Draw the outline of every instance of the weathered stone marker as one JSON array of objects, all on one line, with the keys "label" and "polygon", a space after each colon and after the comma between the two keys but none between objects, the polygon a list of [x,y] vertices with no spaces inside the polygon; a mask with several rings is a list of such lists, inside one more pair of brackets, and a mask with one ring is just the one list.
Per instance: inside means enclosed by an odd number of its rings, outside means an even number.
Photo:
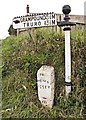
[{"label": "weathered stone marker", "polygon": [[37,78],[38,92],[38,97],[41,102],[41,103],[44,107],[51,108],[52,108],[54,100],[54,89],[55,79],[54,68],[51,66],[47,66],[46,65],[42,66],[38,71],[37,74]]}]

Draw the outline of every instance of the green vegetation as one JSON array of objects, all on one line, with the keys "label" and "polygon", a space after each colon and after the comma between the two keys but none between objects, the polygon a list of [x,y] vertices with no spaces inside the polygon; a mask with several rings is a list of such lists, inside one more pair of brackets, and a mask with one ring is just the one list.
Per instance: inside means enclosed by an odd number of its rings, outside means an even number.
[{"label": "green vegetation", "polygon": [[[3,58],[2,79],[2,87],[3,85],[2,94],[2,114],[3,118],[55,118],[59,117],[64,118],[83,118],[85,115],[85,102],[86,96],[85,87],[86,83],[85,70],[85,56],[86,52],[83,32],[78,30],[73,32],[72,31],[71,40],[72,62],[72,81],[73,87],[72,85],[73,90],[70,94],[68,100],[65,96],[64,87],[64,35],[57,33],[44,29],[38,29],[36,30],[35,30],[33,36],[32,34],[15,37],[16,36],[11,36],[3,40],[2,46]],[[50,65],[54,67],[55,69],[55,76],[56,80],[55,87],[55,96],[54,105],[52,109],[48,110],[41,106],[40,102],[37,97],[37,82],[36,78],[37,70],[43,65]]]},{"label": "green vegetation", "polygon": [[17,30],[14,29],[13,26],[14,25],[10,25],[9,30],[8,28],[9,35],[17,35]]}]

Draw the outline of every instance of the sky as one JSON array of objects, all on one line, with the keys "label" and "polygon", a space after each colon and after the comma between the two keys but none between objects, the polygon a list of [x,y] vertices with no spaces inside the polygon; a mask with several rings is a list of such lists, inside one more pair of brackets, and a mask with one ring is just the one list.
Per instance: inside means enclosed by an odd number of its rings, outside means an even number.
[{"label": "sky", "polygon": [[84,15],[84,4],[85,0],[1,0],[0,5],[0,39],[2,39],[6,38],[9,34],[8,35],[8,30],[10,26],[12,23],[12,19],[17,16],[18,16],[26,15],[26,7],[28,3],[30,7],[30,13],[38,13],[49,12],[60,13],[61,15],[62,11],[62,7],[67,4],[71,6],[71,13],[69,14],[74,15]]}]

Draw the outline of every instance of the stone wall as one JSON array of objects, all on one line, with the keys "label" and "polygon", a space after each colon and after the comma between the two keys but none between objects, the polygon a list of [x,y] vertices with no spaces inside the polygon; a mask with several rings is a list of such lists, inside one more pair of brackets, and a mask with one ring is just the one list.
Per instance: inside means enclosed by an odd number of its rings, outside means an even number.
[{"label": "stone wall", "polygon": [[[84,20],[84,16],[82,15],[70,15],[70,21],[78,23],[82,23],[80,24],[85,23]],[[62,14],[57,14],[57,19],[62,21],[64,19],[64,15]]]}]

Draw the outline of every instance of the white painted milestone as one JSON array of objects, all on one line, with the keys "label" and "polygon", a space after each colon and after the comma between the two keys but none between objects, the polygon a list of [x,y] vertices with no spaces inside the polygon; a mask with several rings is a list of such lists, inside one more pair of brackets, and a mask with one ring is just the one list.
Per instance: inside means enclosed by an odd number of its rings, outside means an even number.
[{"label": "white painted milestone", "polygon": [[54,68],[51,66],[47,66],[46,65],[42,66],[38,71],[37,74],[37,78],[38,92],[38,97],[40,101],[43,106],[48,108],[52,108],[54,101],[54,92],[55,78]]}]

